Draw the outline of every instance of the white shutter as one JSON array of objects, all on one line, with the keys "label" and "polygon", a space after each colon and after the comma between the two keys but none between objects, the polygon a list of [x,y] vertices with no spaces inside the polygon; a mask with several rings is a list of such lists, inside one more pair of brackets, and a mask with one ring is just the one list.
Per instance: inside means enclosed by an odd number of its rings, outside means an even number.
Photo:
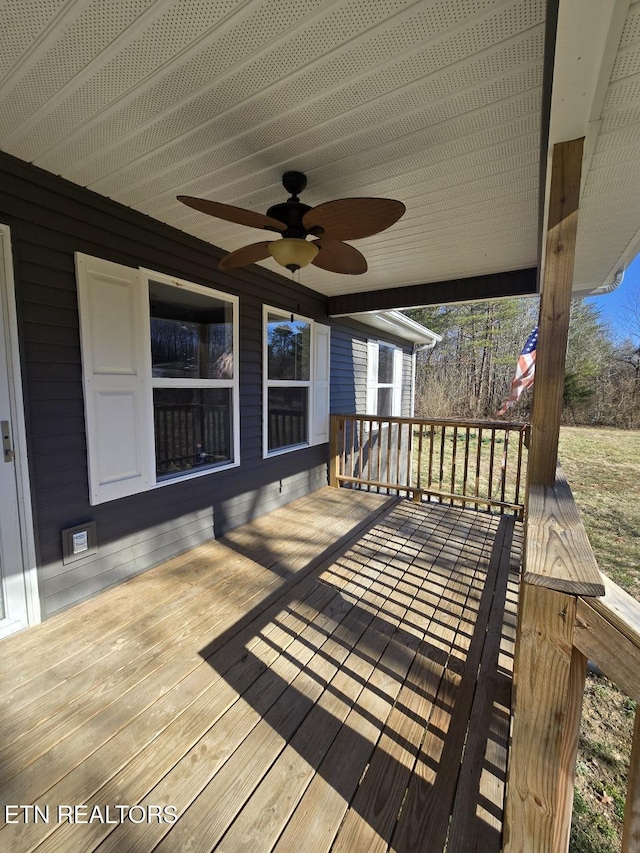
[{"label": "white shutter", "polygon": [[402,390],[402,377],[403,353],[400,348],[394,349],[393,370],[392,414],[395,418],[401,416]]},{"label": "white shutter", "polygon": [[314,322],[314,342],[312,388],[313,401],[312,406],[312,421],[310,433],[310,444],[314,445],[329,442],[330,372],[330,327]]},{"label": "white shutter", "polygon": [[155,484],[153,448],[153,431],[148,298],[137,270],[76,252],[76,262],[82,355],[90,497],[92,505],[145,491]]},{"label": "white shutter", "polygon": [[377,415],[378,368],[379,350],[378,342],[373,340],[367,340],[367,375],[366,398],[366,410],[364,414]]}]

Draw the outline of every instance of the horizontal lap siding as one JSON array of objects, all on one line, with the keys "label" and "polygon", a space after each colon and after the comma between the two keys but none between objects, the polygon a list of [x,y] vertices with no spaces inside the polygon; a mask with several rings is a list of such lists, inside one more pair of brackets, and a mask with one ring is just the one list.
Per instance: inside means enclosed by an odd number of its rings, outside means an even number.
[{"label": "horizontal lap siding", "polygon": [[366,414],[367,390],[367,339],[386,340],[403,349],[401,416],[410,417],[411,410],[412,345],[391,336],[383,336],[380,331],[357,322],[347,323],[335,321],[332,325],[331,340],[331,412],[338,414]]},{"label": "horizontal lap siding", "polygon": [[[264,302],[326,323],[326,298],[265,271],[243,270],[235,274],[217,271],[218,249],[5,155],[0,155],[0,220],[11,227],[31,475],[44,614],[48,616],[233,527],[326,484],[326,444],[268,459],[262,460],[262,306]],[[79,333],[74,255],[78,251],[134,267],[140,266],[188,279],[240,297],[240,343],[241,467],[162,487],[149,492],[93,507],[89,505]],[[99,546],[97,555],[66,566],[62,565],[61,529],[95,519]]]}]

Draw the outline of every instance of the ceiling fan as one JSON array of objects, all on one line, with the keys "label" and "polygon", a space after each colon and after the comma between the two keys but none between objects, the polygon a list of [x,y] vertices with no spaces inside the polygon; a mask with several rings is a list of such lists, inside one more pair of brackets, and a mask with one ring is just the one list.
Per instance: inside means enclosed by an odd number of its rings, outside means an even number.
[{"label": "ceiling fan", "polygon": [[342,241],[368,237],[389,228],[402,216],[406,208],[401,201],[383,198],[347,198],[326,202],[315,207],[300,202],[298,195],[306,187],[307,181],[305,174],[295,171],[288,171],[282,177],[284,189],[292,195],[286,202],[274,205],[264,214],[222,203],[189,196],[177,196],[179,201],[197,210],[228,221],[252,227],[282,233],[282,239],[253,243],[228,254],[218,263],[221,269],[240,267],[272,257],[281,265],[293,272],[310,263],[327,271],[345,274],[361,274],[367,271],[367,260],[358,250]]}]

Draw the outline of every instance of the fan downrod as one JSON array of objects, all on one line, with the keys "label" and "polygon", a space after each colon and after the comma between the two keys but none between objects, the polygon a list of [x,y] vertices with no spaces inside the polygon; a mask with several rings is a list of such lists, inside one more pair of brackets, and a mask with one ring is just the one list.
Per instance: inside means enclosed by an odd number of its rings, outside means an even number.
[{"label": "fan downrod", "polygon": [[282,183],[286,191],[290,193],[295,201],[297,201],[299,193],[304,190],[307,184],[307,178],[303,173],[296,171],[286,171],[282,178]]}]

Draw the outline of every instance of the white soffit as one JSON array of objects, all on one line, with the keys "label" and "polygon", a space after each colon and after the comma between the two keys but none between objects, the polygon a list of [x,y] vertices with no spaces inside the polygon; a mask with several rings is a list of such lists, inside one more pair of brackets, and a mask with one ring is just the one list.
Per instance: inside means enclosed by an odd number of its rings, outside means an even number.
[{"label": "white soffit", "polygon": [[551,148],[554,143],[584,136],[585,144],[573,290],[575,295],[586,295],[600,288],[605,292],[620,280],[620,273],[633,258],[640,247],[640,207],[637,202],[640,186],[640,2],[627,0],[560,0],[549,139],[549,156],[547,174],[547,199],[549,185]]},{"label": "white soffit", "polygon": [[442,336],[436,333],[397,310],[375,312],[362,312],[351,314],[346,316],[378,330],[384,333],[389,334],[415,344],[420,344],[432,347],[442,340]]},{"label": "white soffit", "polygon": [[[302,283],[328,295],[432,281],[528,267],[536,265],[539,140],[545,0],[216,0],[129,0],[119,3],[84,0],[9,0],[0,6],[3,49],[0,59],[0,148],[228,250],[262,239],[265,233],[209,218],[176,202],[176,194],[201,196],[261,211],[286,198],[280,175],[291,168],[306,172],[310,184],[301,199],[311,205],[342,196],[386,196],[404,201],[408,212],[395,226],[380,235],[356,242],[371,266],[364,276],[338,276],[313,267],[302,270]],[[281,271],[271,259],[264,266]]]}]

